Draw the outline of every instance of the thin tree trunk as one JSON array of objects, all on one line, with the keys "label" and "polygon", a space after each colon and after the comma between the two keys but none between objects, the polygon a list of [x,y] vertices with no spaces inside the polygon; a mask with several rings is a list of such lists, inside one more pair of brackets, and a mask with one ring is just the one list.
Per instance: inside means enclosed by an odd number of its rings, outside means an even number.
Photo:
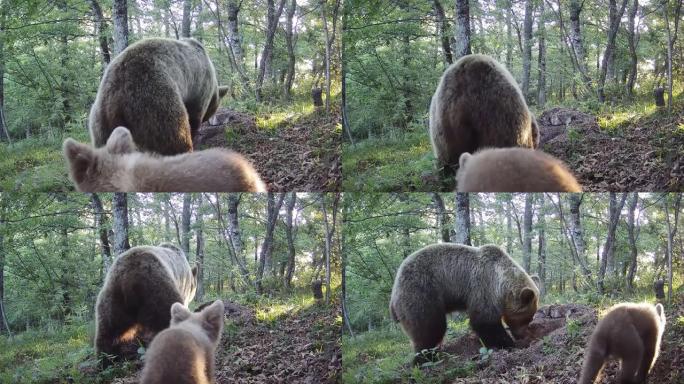
[{"label": "thin tree trunk", "polygon": [[436,21],[437,25],[437,31],[440,38],[442,51],[444,62],[448,65],[453,63],[453,59],[450,44],[448,32],[449,28],[447,19],[445,15],[444,9],[440,1],[441,0],[433,0],[433,8],[435,12]]},{"label": "thin tree trunk", "polygon": [[293,19],[295,14],[297,3],[296,5],[296,0],[289,0],[286,15],[287,15],[286,20],[285,37],[288,56],[288,66],[286,79],[284,85],[284,95],[287,100],[291,100],[291,92],[295,74],[295,67],[296,61],[294,49],[294,26]]},{"label": "thin tree trunk", "polygon": [[113,201],[112,205],[113,209],[113,222],[114,242],[113,246],[114,254],[117,256],[129,249],[130,247],[128,236],[128,219],[127,198],[127,194],[118,192],[113,194]]},{"label": "thin tree trunk", "polygon": [[532,241],[532,224],[533,208],[532,206],[535,195],[531,193],[527,193],[525,196],[525,208],[523,222],[524,237],[523,248],[523,266],[526,272],[531,272],[531,263]]},{"label": "thin tree trunk", "polygon": [[588,72],[586,61],[586,55],[584,47],[580,25],[581,25],[581,20],[580,16],[584,2],[580,4],[580,0],[570,0],[570,28],[569,35],[575,61],[587,88],[591,89],[591,79]]},{"label": "thin tree trunk", "polygon": [[266,37],[259,65],[255,91],[257,103],[262,101],[262,88],[265,76],[267,72],[267,68],[270,68],[270,63],[272,58],[274,37],[277,29],[278,22],[286,0],[280,0],[277,9],[273,0],[267,0],[267,24]]},{"label": "thin tree trunk", "polygon": [[618,11],[616,0],[609,0],[609,28],[607,34],[607,43],[600,68],[598,84],[598,99],[602,104],[605,100],[605,94],[604,89],[609,69],[613,67],[613,58],[615,47],[615,41],[620,24],[621,19],[625,9],[628,0],[623,0]]},{"label": "thin tree trunk", "polygon": [[201,303],[205,294],[204,279],[205,262],[204,253],[203,221],[202,203],[203,195],[199,193],[197,205],[195,229],[196,237],[196,261],[198,269],[197,278],[196,300]]},{"label": "thin tree trunk", "polygon": [[545,40],[546,36],[545,25],[545,15],[544,0],[540,1],[540,13],[538,25],[539,44],[538,63],[538,82],[537,103],[539,108],[543,108],[546,102],[546,51]]},{"label": "thin tree trunk", "polygon": [[183,12],[182,17],[181,36],[187,38],[191,37],[191,22],[192,0],[183,0]]},{"label": "thin tree trunk", "polygon": [[531,68],[532,44],[533,16],[533,0],[525,0],[525,11],[523,31],[523,39],[524,43],[523,50],[523,67],[522,84],[521,86],[523,95],[527,100],[529,97],[530,74]]},{"label": "thin tree trunk", "polygon": [[662,5],[668,40],[667,43],[667,67],[668,89],[668,112],[671,112],[672,108],[673,88],[672,69],[674,45],[677,38],[678,29],[683,0],[678,0],[675,10],[674,21],[674,29],[670,28],[668,5],[669,1],[662,2]]},{"label": "thin tree trunk", "polygon": [[4,96],[5,53],[4,47],[7,34],[6,29],[6,24],[8,9],[8,1],[3,1],[0,5],[0,141],[6,141],[11,144],[11,140],[5,117]]},{"label": "thin tree trunk", "polygon": [[7,202],[7,196],[0,195],[0,334],[7,333],[11,339],[12,335],[7,318],[5,306],[4,294],[5,280],[4,276],[5,268],[5,239],[4,235],[6,226],[6,214],[7,210],[6,206]]},{"label": "thin tree trunk", "polygon": [[266,230],[260,253],[258,259],[258,264],[257,275],[255,283],[256,292],[261,296],[263,293],[263,287],[262,282],[264,275],[266,264],[270,264],[270,260],[271,256],[274,230],[277,222],[277,217],[285,195],[284,193],[280,193],[276,203],[274,192],[268,192],[268,198],[267,217]]},{"label": "thin tree trunk", "polygon": [[454,242],[460,244],[471,245],[470,220],[469,197],[468,193],[457,192],[455,195],[456,210],[455,231],[455,235]]},{"label": "thin tree trunk", "polygon": [[629,268],[627,276],[627,286],[630,292],[634,292],[634,279],[637,269],[637,254],[638,256],[635,231],[636,224],[635,213],[638,202],[638,193],[634,192],[628,204],[628,221],[627,226],[628,234],[628,238],[630,246],[630,255]]},{"label": "thin tree trunk", "polygon": [[185,254],[186,258],[190,259],[189,258],[190,254],[190,232],[192,204],[192,195],[189,193],[185,193],[183,200],[183,207],[181,219],[181,248]]},{"label": "thin tree trunk", "polygon": [[129,34],[128,25],[127,0],[113,0],[113,7],[112,18],[113,26],[114,54],[115,56],[122,52],[128,45],[128,32]]},{"label": "thin tree trunk", "polygon": [[437,224],[440,235],[440,242],[444,242],[446,243],[450,242],[450,228],[448,224],[448,217],[446,213],[446,209],[442,198],[440,194],[436,192],[432,192],[432,198],[435,205],[436,212]]},{"label": "thin tree trunk", "polygon": [[539,210],[537,215],[538,219],[539,241],[538,248],[537,272],[541,285],[539,288],[542,296],[545,294],[546,268],[546,245],[545,230],[546,228],[545,219],[544,194],[539,194]]},{"label": "thin tree trunk", "polygon": [[454,36],[455,40],[454,61],[464,56],[472,53],[471,48],[471,34],[470,23],[469,0],[455,0],[455,21]]},{"label": "thin tree trunk", "polygon": [[627,29],[630,60],[630,67],[628,79],[626,86],[627,94],[631,97],[633,97],[634,87],[637,76],[637,68],[638,60],[636,51],[638,31],[635,21],[636,16],[639,6],[638,0],[633,0],[628,12],[628,25]]},{"label": "thin tree trunk", "polygon": [[605,286],[604,281],[607,270],[607,266],[611,264],[613,256],[615,237],[615,233],[618,224],[621,211],[627,197],[628,193],[623,193],[619,203],[615,192],[610,192],[609,215],[609,222],[606,240],[601,257],[598,278],[597,280],[599,293],[603,295],[605,292]]},{"label": "thin tree trunk", "polygon": [[506,66],[509,71],[512,67],[513,46],[512,35],[512,5],[510,0],[506,0],[505,6],[506,18],[505,16],[506,24]]},{"label": "thin tree trunk", "polygon": [[107,220],[101,200],[96,193],[91,193],[91,200],[95,214],[95,221],[97,230],[99,234],[102,262],[102,275],[105,276],[112,262],[110,245],[108,235]]},{"label": "thin tree trunk", "polygon": [[323,27],[325,43],[325,71],[326,91],[326,95],[325,106],[326,114],[329,114],[330,110],[330,87],[331,85],[330,72],[331,52],[330,54],[331,46],[331,42],[329,37],[329,33],[326,13],[325,10],[327,2],[326,0],[321,0],[320,5],[321,18]]},{"label": "thin tree trunk", "polygon": [[670,220],[668,204],[668,198],[669,194],[665,194],[663,197],[663,202],[666,219],[667,229],[667,257],[668,279],[668,293],[667,297],[668,303],[672,303],[673,279],[672,267],[673,245],[674,237],[677,231],[677,226],[679,219],[680,208],[682,193],[677,193],[674,206],[674,220],[672,225]]},{"label": "thin tree trunk", "polygon": [[101,8],[99,4],[98,0],[90,0],[94,18],[95,26],[100,48],[100,51],[103,63],[105,68],[109,63],[111,59],[107,37],[108,37],[107,26],[103,16]]},{"label": "thin tree trunk", "polygon": [[286,221],[285,219],[286,227],[285,226],[288,250],[287,266],[285,276],[285,285],[288,289],[292,287],[292,279],[295,269],[295,252],[293,232],[293,212],[296,202],[296,193],[291,192],[287,201],[286,208]]}]

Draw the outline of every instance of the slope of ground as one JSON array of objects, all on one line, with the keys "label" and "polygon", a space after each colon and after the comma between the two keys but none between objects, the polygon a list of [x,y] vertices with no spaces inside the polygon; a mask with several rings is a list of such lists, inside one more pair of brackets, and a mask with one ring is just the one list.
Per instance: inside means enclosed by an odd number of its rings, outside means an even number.
[{"label": "slope of ground", "polygon": [[341,177],[340,162],[341,143],[339,110],[335,109],[327,117],[323,110],[315,110],[311,114],[298,117],[294,114],[265,116],[260,117],[227,109],[221,109],[210,120],[202,125],[195,143],[201,149],[212,147],[222,147],[229,148],[249,158],[271,191],[328,191],[339,190]]}]

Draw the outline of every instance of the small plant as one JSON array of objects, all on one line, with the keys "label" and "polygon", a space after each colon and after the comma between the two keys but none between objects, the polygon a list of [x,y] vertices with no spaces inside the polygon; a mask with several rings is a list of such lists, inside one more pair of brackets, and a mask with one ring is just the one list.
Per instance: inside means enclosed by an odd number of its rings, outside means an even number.
[{"label": "small plant", "polygon": [[567,333],[569,337],[569,338],[574,339],[578,337],[580,333],[581,329],[581,325],[578,320],[568,319],[566,326]]},{"label": "small plant", "polygon": [[486,362],[490,360],[493,353],[493,349],[488,349],[488,348],[484,346],[479,349],[480,357],[480,362]]}]

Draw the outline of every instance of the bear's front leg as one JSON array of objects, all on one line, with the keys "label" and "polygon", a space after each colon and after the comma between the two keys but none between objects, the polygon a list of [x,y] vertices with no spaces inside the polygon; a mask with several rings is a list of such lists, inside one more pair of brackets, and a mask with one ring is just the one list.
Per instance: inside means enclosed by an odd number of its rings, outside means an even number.
[{"label": "bear's front leg", "polygon": [[506,331],[500,321],[498,322],[479,322],[471,320],[471,326],[478,336],[483,342],[487,348],[511,348],[515,347],[515,342]]}]

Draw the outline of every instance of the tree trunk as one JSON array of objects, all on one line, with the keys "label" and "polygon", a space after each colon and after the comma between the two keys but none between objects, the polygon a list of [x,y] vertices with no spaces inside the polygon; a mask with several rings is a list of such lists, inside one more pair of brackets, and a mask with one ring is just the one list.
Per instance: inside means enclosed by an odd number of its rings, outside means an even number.
[{"label": "tree trunk", "polygon": [[637,68],[638,60],[636,51],[638,35],[638,29],[635,22],[636,15],[639,7],[638,0],[633,0],[628,11],[628,25],[627,29],[630,60],[629,76],[625,87],[629,97],[633,97],[634,87],[637,76]]},{"label": "tree trunk", "polygon": [[470,23],[469,0],[455,0],[455,18],[454,39],[455,37],[454,61],[466,55],[471,54],[471,36]]},{"label": "tree trunk", "polygon": [[323,27],[325,43],[325,71],[326,91],[326,95],[325,106],[326,114],[329,114],[330,110],[330,90],[331,82],[330,75],[331,53],[331,43],[329,33],[327,20],[326,11],[325,12],[327,1],[325,0],[321,0],[320,5],[321,18]]},{"label": "tree trunk", "polygon": [[127,4],[127,0],[113,0],[113,5],[112,18],[113,26],[114,54],[115,56],[122,52],[128,45],[128,23]]},{"label": "tree trunk", "polygon": [[623,193],[619,203],[615,192],[610,192],[609,215],[609,221],[606,239],[601,257],[597,284],[598,282],[598,291],[602,296],[605,292],[605,286],[604,282],[607,269],[607,266],[611,264],[613,255],[615,238],[615,232],[618,224],[621,211],[627,196],[627,193]]},{"label": "tree trunk", "polygon": [[668,293],[667,297],[668,303],[672,304],[673,280],[672,264],[673,252],[673,243],[677,230],[677,226],[679,219],[680,208],[682,193],[677,193],[675,198],[674,209],[674,219],[671,223],[670,219],[668,205],[668,200],[669,194],[665,194],[663,197],[663,202],[666,219],[667,229],[667,256],[668,278]]},{"label": "tree trunk", "polygon": [[126,193],[116,192],[113,196],[112,208],[113,210],[113,222],[114,242],[113,246],[114,254],[117,256],[129,249],[130,247],[128,235],[128,218],[127,197]]},{"label": "tree trunk", "polygon": [[580,206],[583,199],[583,194],[569,194],[568,197],[570,206],[571,228],[572,239],[577,252],[578,257],[584,261],[586,257],[586,245],[583,234],[583,227],[581,221]]},{"label": "tree trunk", "polygon": [[453,59],[450,44],[448,32],[449,28],[447,19],[445,15],[444,9],[440,1],[441,0],[433,0],[433,8],[435,12],[437,32],[440,38],[443,57],[445,62],[447,66],[453,63]]},{"label": "tree trunk", "polygon": [[198,269],[197,280],[196,300],[200,302],[202,301],[205,293],[204,280],[204,272],[205,268],[204,251],[203,224],[203,218],[202,205],[203,195],[199,194],[198,198],[196,216],[195,232],[196,234],[196,261]]},{"label": "tree trunk", "polygon": [[432,194],[432,198],[435,205],[438,231],[440,232],[440,242],[444,242],[446,243],[450,242],[450,228],[448,224],[448,217],[446,213],[446,209],[442,198],[439,193],[433,192]]},{"label": "tree trunk", "polygon": [[192,7],[192,0],[183,0],[183,10],[182,19],[181,36],[187,38],[191,37],[191,23],[192,19],[191,15]]},{"label": "tree trunk", "polygon": [[512,251],[513,236],[512,225],[512,221],[511,206],[512,202],[510,198],[505,202],[506,206],[505,213],[506,211],[506,251],[509,255]]},{"label": "tree trunk", "polygon": [[93,13],[95,26],[100,48],[100,52],[102,57],[103,64],[103,68],[107,66],[111,60],[108,42],[108,38],[107,25],[103,16],[101,8],[99,4],[98,0],[90,0]]},{"label": "tree trunk", "polygon": [[523,39],[524,43],[523,52],[523,69],[522,84],[521,86],[523,95],[527,99],[529,99],[530,74],[531,68],[532,44],[533,16],[533,0],[525,0],[525,11],[523,31]]},{"label": "tree trunk", "polygon": [[235,0],[229,0],[227,7],[228,12],[227,19],[228,28],[227,33],[228,44],[230,49],[232,58],[236,66],[236,68],[245,89],[249,89],[249,79],[245,72],[244,61],[244,55],[242,47],[242,39],[239,30],[238,16],[242,2],[239,3]]},{"label": "tree trunk", "polygon": [[295,14],[297,3],[296,5],[296,0],[289,0],[286,15],[287,15],[286,20],[285,37],[288,56],[288,63],[287,76],[284,85],[284,94],[287,101],[291,100],[291,92],[295,74],[295,67],[296,61],[294,49],[294,26],[293,19]]},{"label": "tree trunk", "polygon": [[570,28],[569,35],[575,61],[587,88],[591,89],[591,79],[588,72],[586,61],[586,56],[580,27],[581,23],[580,16],[584,2],[580,5],[580,0],[570,0],[570,17]]},{"label": "tree trunk", "polygon": [[460,244],[471,245],[470,220],[469,197],[468,193],[457,192],[455,195],[456,210],[455,231],[455,235],[454,242]]},{"label": "tree trunk", "polygon": [[538,83],[537,102],[538,108],[543,108],[546,101],[546,53],[545,40],[546,36],[545,27],[545,15],[544,0],[540,1],[540,13],[538,25],[539,44],[538,63]]},{"label": "tree trunk", "polygon": [[255,285],[256,291],[259,295],[263,295],[263,287],[262,282],[264,275],[265,268],[267,263],[270,264],[270,260],[271,256],[274,230],[277,222],[277,217],[285,195],[286,194],[280,192],[277,203],[275,200],[275,196],[273,192],[269,192],[268,196],[267,219],[265,236],[261,247],[261,251],[258,258],[258,267]]},{"label": "tree trunk", "polygon": [[286,208],[286,221],[285,219],[286,228],[285,226],[288,250],[287,266],[285,276],[285,286],[288,288],[292,288],[292,279],[295,269],[295,252],[293,230],[293,212],[296,202],[296,193],[291,192],[287,201]]},{"label": "tree trunk", "polygon": [[512,32],[512,5],[510,0],[506,0],[504,8],[506,13],[506,18],[505,16],[506,24],[506,65],[507,69],[511,70],[512,66],[513,47]]},{"label": "tree trunk", "polygon": [[615,47],[615,41],[620,24],[621,19],[625,9],[628,0],[622,0],[622,2],[619,10],[618,10],[616,0],[609,0],[609,28],[607,34],[607,43],[600,69],[598,84],[598,99],[602,104],[605,100],[605,94],[604,89],[609,67],[612,69],[614,60],[613,58]]},{"label": "tree trunk", "polygon": [[0,141],[5,141],[11,144],[11,139],[9,133],[9,129],[6,124],[4,104],[4,85],[5,63],[5,52],[4,47],[7,34],[6,30],[6,22],[8,10],[8,1],[3,1],[0,5]]},{"label": "tree trunk", "polygon": [[4,235],[6,227],[6,212],[7,196],[0,195],[0,334],[7,333],[10,337],[12,336],[7,319],[6,308],[5,310],[4,292],[5,282],[4,278],[5,266],[5,250]]},{"label": "tree trunk", "polygon": [[668,100],[667,104],[669,113],[672,109],[673,87],[672,70],[674,45],[677,38],[678,29],[683,0],[678,0],[675,10],[674,21],[674,29],[670,28],[668,5],[669,1],[662,2],[662,5],[668,40],[667,43],[667,68],[668,90]]},{"label": "tree trunk", "polygon": [[185,193],[183,200],[183,207],[181,219],[181,248],[185,254],[186,258],[189,259],[190,253],[190,235],[191,215],[192,195],[189,193]]},{"label": "tree trunk", "polygon": [[107,220],[101,200],[96,193],[91,193],[91,199],[92,205],[95,212],[95,221],[99,236],[101,250],[102,264],[102,276],[106,276],[107,273],[112,261],[110,245],[108,235]]},{"label": "tree trunk", "polygon": [[524,237],[523,248],[523,266],[526,272],[531,273],[531,263],[532,241],[532,224],[533,208],[532,206],[535,195],[531,193],[527,193],[525,196],[525,208],[523,222]]},{"label": "tree trunk", "polygon": [[635,213],[638,202],[638,193],[634,192],[628,204],[628,222],[627,224],[628,238],[630,246],[630,255],[629,268],[627,276],[627,286],[630,292],[634,292],[634,279],[637,269],[637,250],[635,230],[636,225],[636,219],[634,215]]},{"label": "tree trunk", "polygon": [[267,68],[270,68],[270,63],[272,58],[274,37],[277,30],[278,22],[286,0],[280,0],[276,10],[274,0],[267,0],[267,24],[266,37],[259,65],[255,91],[257,103],[262,101],[262,88],[265,76],[267,72]]},{"label": "tree trunk", "polygon": [[538,219],[539,237],[538,249],[537,272],[540,282],[541,283],[539,288],[542,296],[545,294],[546,266],[546,246],[545,231],[546,227],[545,222],[545,216],[546,212],[544,204],[544,194],[539,194],[539,210],[537,215]]},{"label": "tree trunk", "polygon": [[326,194],[322,192],[320,196],[321,202],[321,209],[323,218],[325,233],[325,256],[326,278],[326,288],[325,301],[328,305],[330,301],[330,280],[331,274],[330,265],[332,246],[332,240],[334,228],[337,205],[339,194],[334,194],[332,223],[329,223],[328,218],[325,198]]}]

